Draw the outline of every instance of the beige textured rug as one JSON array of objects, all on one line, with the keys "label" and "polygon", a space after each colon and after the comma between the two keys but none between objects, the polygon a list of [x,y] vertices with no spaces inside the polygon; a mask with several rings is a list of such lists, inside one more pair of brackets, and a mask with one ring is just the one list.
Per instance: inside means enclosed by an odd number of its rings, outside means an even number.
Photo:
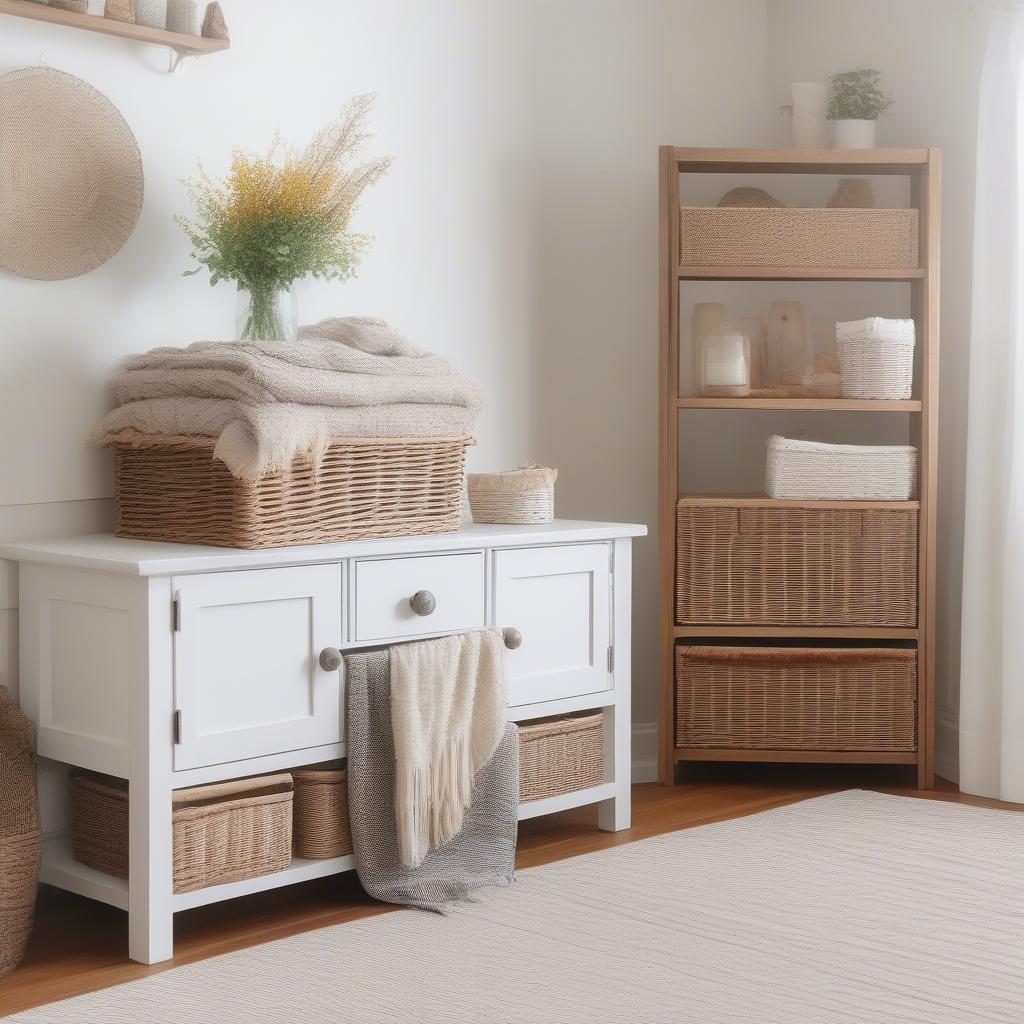
[{"label": "beige textured rug", "polygon": [[852,791],[714,825],[695,828],[523,872],[514,888],[487,893],[483,901],[449,917],[406,910],[262,945],[10,1018],[11,1022],[114,1024],[263,1024],[514,1022],[630,1022],[799,1024],[962,1024],[1021,1021],[1024,1007],[1024,814]]}]

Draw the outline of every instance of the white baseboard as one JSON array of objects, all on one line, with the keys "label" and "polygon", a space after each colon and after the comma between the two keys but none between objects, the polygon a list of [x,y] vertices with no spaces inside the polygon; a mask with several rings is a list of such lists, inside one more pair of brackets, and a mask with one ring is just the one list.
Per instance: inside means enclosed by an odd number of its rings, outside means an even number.
[{"label": "white baseboard", "polygon": [[634,723],[632,727],[632,783],[647,783],[657,781],[657,737],[658,727],[656,721],[647,723]]}]

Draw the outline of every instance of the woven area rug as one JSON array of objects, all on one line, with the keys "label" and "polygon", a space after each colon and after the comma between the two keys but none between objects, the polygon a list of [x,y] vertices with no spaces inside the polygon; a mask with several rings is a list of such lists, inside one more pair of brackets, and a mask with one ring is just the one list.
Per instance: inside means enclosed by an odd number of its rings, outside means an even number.
[{"label": "woven area rug", "polygon": [[514,888],[486,893],[482,901],[448,917],[408,909],[263,945],[9,1018],[12,1022],[114,1024],[202,1024],[445,1022],[625,1022],[812,1024],[1019,1022],[1024,1004],[1024,814],[851,790],[716,825],[699,827],[522,872]]}]

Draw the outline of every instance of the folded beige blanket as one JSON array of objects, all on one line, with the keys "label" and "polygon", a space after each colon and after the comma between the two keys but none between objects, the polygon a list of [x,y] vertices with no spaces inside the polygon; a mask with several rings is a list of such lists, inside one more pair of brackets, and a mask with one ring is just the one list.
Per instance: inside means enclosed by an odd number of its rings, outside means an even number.
[{"label": "folded beige blanket", "polygon": [[118,405],[103,421],[95,438],[101,445],[115,442],[120,432],[130,430],[149,434],[200,435],[218,439],[214,454],[237,478],[252,479],[288,467],[298,454],[317,459],[332,438],[462,436],[470,433],[482,403],[479,387],[454,371],[446,361],[415,346],[380,320],[354,317],[324,321],[302,329],[297,342],[201,342],[183,349],[161,347],[127,360],[113,385]]},{"label": "folded beige blanket", "polygon": [[492,628],[392,647],[390,658],[391,684],[391,715],[395,755],[395,814],[400,857],[404,867],[417,867],[429,851],[443,845],[460,833],[466,811],[472,800],[474,776],[490,760],[505,731],[507,694],[503,670],[504,647],[501,629]]}]

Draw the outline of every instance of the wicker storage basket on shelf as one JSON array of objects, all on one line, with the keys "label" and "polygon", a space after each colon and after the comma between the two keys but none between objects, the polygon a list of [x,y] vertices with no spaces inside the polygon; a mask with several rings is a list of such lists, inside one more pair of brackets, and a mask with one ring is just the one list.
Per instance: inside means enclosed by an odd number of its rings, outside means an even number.
[{"label": "wicker storage basket on shelf", "polygon": [[918,514],[916,508],[862,509],[780,506],[758,499],[682,498],[677,504],[677,536],[676,611],[678,624],[916,627],[917,623],[917,570]]},{"label": "wicker storage basket on shelf", "polygon": [[550,523],[554,517],[554,498],[557,469],[529,466],[512,471],[484,474],[469,474],[467,478],[469,499],[473,520],[477,523],[510,524]]},{"label": "wicker storage basket on shelf", "polygon": [[774,750],[865,751],[914,751],[916,747],[916,712],[917,666],[915,650],[891,648],[779,648],[682,646],[676,652],[676,745],[681,747]]},{"label": "wicker storage basket on shelf", "polygon": [[887,209],[723,208],[684,207],[680,211],[681,266],[772,266],[833,268],[914,269],[918,267],[918,210],[908,209]]},{"label": "wicker storage basket on shelf", "polygon": [[117,518],[115,533],[121,537],[246,548],[259,548],[367,538],[422,535],[457,531],[461,523],[461,499],[466,449],[475,442],[472,437],[407,439],[349,439],[332,443],[315,469],[306,459],[297,459],[289,472],[270,475],[252,483],[237,479],[213,456],[214,440],[190,436],[159,436],[134,433],[122,435],[115,447]]},{"label": "wicker storage basket on shelf", "polygon": [[294,787],[293,828],[294,851],[297,857],[304,859],[326,859],[353,853],[348,810],[347,775],[342,762],[332,762],[291,771]]},{"label": "wicker storage basket on shelf", "polygon": [[37,791],[33,725],[10,696],[6,688],[0,686],[0,977],[7,975],[21,963],[33,925],[39,874],[42,857],[42,838]]},{"label": "wicker storage basket on shelf", "polygon": [[916,493],[917,449],[911,446],[867,446],[826,444],[785,438],[776,435],[768,439],[765,489],[769,497],[779,499],[904,501],[912,499]]},{"label": "wicker storage basket on shelf", "polygon": [[599,785],[604,782],[603,739],[603,713],[586,712],[578,714],[529,721],[519,724],[520,760],[520,801],[527,802]]},{"label": "wicker storage basket on shelf", "polygon": [[[172,797],[174,893],[185,893],[210,886],[278,872],[289,866],[292,852],[292,778],[287,773],[232,781],[176,791]],[[128,787],[125,781],[83,771],[72,772],[72,830],[74,859],[98,870],[123,878],[128,878]]]},{"label": "wicker storage basket on shelf", "polygon": [[915,340],[915,329],[913,320],[889,320],[882,318],[869,318],[865,320],[837,324],[836,350],[840,366],[843,397],[853,399],[886,400],[908,400],[912,395]]}]

